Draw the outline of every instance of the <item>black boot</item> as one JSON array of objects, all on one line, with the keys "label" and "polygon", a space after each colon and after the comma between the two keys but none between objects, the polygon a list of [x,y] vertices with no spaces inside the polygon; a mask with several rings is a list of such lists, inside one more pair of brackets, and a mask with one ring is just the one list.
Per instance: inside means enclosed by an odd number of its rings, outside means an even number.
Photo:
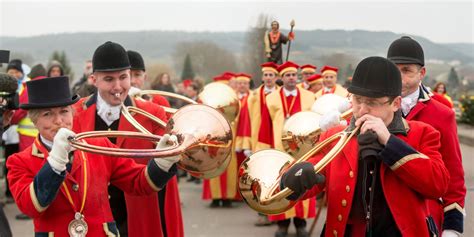
[{"label": "black boot", "polygon": [[275,233],[275,237],[287,237],[288,235],[288,227],[282,227],[280,225]]},{"label": "black boot", "polygon": [[232,201],[227,199],[223,199],[222,202],[222,206],[226,208],[231,208],[232,206]]},{"label": "black boot", "polygon": [[209,207],[212,208],[216,208],[220,206],[220,199],[213,199]]},{"label": "black boot", "polygon": [[297,228],[296,231],[296,236],[299,237],[309,237],[309,234],[307,230],[305,229],[307,228],[301,227],[299,228]]}]

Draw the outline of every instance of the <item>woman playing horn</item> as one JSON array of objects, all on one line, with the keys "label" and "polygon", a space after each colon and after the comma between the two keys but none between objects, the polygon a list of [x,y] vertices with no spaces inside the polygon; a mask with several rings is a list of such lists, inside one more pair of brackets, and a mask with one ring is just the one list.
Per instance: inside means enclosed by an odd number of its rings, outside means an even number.
[{"label": "woman playing horn", "polygon": [[[14,198],[20,210],[34,219],[36,236],[84,236],[88,234],[92,236],[119,236],[108,203],[107,185],[112,183],[127,193],[138,195],[149,195],[162,189],[166,183],[177,172],[174,163],[178,161],[180,157],[171,157],[151,160],[147,165],[137,164],[132,159],[120,158],[74,151],[67,140],[76,135],[71,131],[73,124],[73,111],[71,105],[78,100],[78,96],[70,96],[68,77],[57,77],[31,81],[27,83],[29,102],[20,106],[28,111],[39,133],[33,145],[27,149],[10,157],[7,162],[8,178]],[[106,137],[100,139],[84,139],[87,143],[104,147],[115,147]],[[169,139],[174,140],[174,136],[165,135],[158,145],[159,148],[166,147]]]}]

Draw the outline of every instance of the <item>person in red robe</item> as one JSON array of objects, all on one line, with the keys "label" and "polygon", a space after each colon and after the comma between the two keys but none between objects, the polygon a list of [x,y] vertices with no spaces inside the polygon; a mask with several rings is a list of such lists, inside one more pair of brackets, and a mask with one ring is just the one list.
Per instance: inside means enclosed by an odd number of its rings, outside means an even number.
[{"label": "person in red robe", "polygon": [[316,94],[317,93],[322,89],[323,89],[323,77],[319,74],[314,74],[307,79],[308,85],[307,91],[308,90]]},{"label": "person in red robe", "polygon": [[[266,97],[272,92],[278,89],[278,87],[275,83],[278,77],[278,73],[277,69],[278,65],[272,62],[269,62],[261,64],[262,78],[263,84],[252,91],[250,93],[247,100],[249,119],[250,120],[247,125],[250,129],[251,133],[250,143],[251,141],[251,153],[254,153],[260,150],[273,147],[273,138],[272,123],[266,102]],[[259,213],[257,221],[255,223],[256,226],[264,226],[271,225],[272,223],[265,214]]]},{"label": "person in red robe", "polygon": [[[266,97],[266,101],[272,123],[274,148],[284,151],[281,139],[284,122],[292,115],[301,111],[310,111],[311,107],[315,100],[315,95],[311,92],[297,87],[297,74],[299,66],[291,61],[288,61],[278,67],[278,71],[284,84],[280,89],[276,90]],[[315,198],[300,201],[291,209],[283,213],[269,216],[270,221],[277,221],[278,227],[275,237],[287,236],[290,223],[292,218],[297,231],[297,237],[309,236],[306,227],[306,218],[311,218],[315,216],[315,206],[316,202]]]},{"label": "person in red robe", "polygon": [[335,94],[345,98],[349,95],[348,94],[347,90],[337,83],[338,68],[337,67],[327,66],[327,65],[322,68],[321,69],[321,75],[323,78],[323,83],[324,87],[318,92],[316,94],[316,98],[318,98],[325,94]]},{"label": "person in red robe", "polygon": [[309,64],[304,64],[306,65],[301,66],[300,71],[302,82],[297,85],[300,88],[308,90],[310,86],[308,82],[308,78],[309,78],[315,74],[316,72],[317,67],[313,65]]},{"label": "person in red robe", "polygon": [[240,103],[240,110],[239,117],[237,121],[236,136],[234,144],[237,158],[237,166],[239,167],[245,158],[251,155],[251,134],[250,119],[248,107],[248,100],[250,89],[251,75],[243,73],[235,74],[238,91],[238,96]]},{"label": "person in red robe", "polygon": [[[236,145],[237,129],[239,118],[234,121],[228,121],[231,125],[234,143],[233,144],[232,150],[230,155],[231,159],[227,168],[220,176],[204,180],[203,185],[202,199],[207,200],[211,199],[210,207],[214,208],[222,206],[222,207],[227,208],[232,207],[232,201],[241,200],[240,195],[237,190],[237,180],[238,160],[236,150]],[[234,86],[234,90],[241,96],[239,99],[246,101],[247,95],[245,94],[246,88],[245,82],[239,82],[237,79],[237,74],[229,72],[225,72],[221,75],[215,76],[213,81],[226,84],[230,86]],[[242,81],[250,80],[250,75],[242,74],[239,80]],[[247,135],[241,136],[244,140]],[[238,93],[240,87],[242,93]],[[245,131],[241,134],[248,134]],[[248,79],[244,79],[243,77],[248,77]],[[242,151],[239,152],[243,155]],[[243,160],[242,156],[240,159]]]}]

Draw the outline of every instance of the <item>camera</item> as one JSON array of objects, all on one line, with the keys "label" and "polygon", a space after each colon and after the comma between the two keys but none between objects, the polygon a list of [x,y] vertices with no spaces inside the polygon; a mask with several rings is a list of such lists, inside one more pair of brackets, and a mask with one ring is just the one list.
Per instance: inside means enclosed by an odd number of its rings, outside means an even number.
[{"label": "camera", "polygon": [[[4,111],[18,109],[18,94],[16,91],[18,86],[15,79],[5,74],[0,74],[0,112],[3,114]],[[0,50],[0,68],[3,63],[9,63],[9,56],[10,52],[6,50]]]}]

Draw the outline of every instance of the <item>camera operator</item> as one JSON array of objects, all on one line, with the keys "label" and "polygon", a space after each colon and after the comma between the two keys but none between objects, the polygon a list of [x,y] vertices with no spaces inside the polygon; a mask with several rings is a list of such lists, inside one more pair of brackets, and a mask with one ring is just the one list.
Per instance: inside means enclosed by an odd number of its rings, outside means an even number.
[{"label": "camera operator", "polygon": [[[3,131],[9,127],[11,121],[14,114],[16,108],[18,108],[18,94],[16,93],[18,86],[17,80],[13,77],[3,73],[0,73],[0,144],[2,144],[2,139]],[[0,237],[11,237],[12,235],[10,227],[7,219],[3,211],[3,207],[0,203]],[[8,63],[9,59],[9,51],[4,50],[0,50],[0,68],[2,65],[2,63]],[[5,179],[6,175],[4,171],[5,165],[0,158],[0,180]],[[0,182],[0,188],[2,185]]]}]

